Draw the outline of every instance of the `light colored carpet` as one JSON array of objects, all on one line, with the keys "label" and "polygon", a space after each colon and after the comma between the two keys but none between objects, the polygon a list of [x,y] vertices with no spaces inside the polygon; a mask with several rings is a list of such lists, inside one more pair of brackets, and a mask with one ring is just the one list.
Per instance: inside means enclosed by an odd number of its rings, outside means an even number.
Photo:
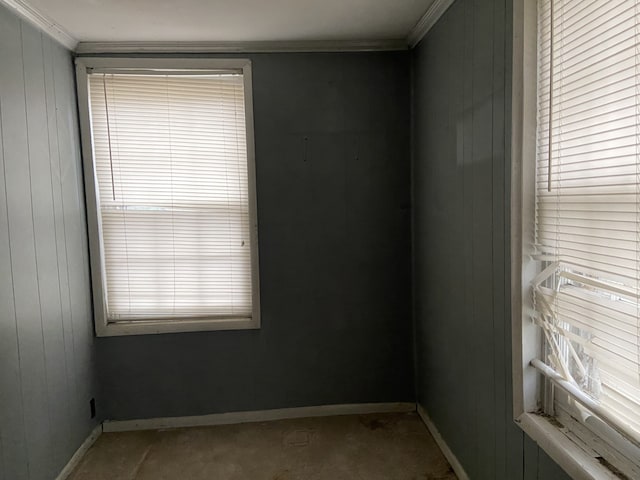
[{"label": "light colored carpet", "polygon": [[103,434],[86,455],[69,480],[381,480],[452,480],[457,478],[416,413],[337,416],[209,427]]}]

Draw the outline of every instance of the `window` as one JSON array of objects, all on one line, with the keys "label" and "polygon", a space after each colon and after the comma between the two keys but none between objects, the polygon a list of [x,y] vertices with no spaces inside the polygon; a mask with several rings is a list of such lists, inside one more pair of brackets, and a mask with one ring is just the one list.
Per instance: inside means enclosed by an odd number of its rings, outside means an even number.
[{"label": "window", "polygon": [[76,61],[82,127],[96,329],[98,335],[116,335],[221,329],[255,328],[259,326],[258,271],[250,63],[245,60],[199,60],[80,58]]},{"label": "window", "polygon": [[[536,50],[524,48],[522,104],[523,135],[520,139],[522,162],[522,212],[520,237],[522,252],[523,325],[519,327],[524,372],[516,410],[529,413],[536,411],[554,419],[561,434],[602,467],[572,464],[568,469],[584,478],[587,469],[591,478],[610,478],[611,470],[631,478],[640,478],[640,3],[623,0],[585,2],[581,0],[537,0],[537,12],[522,3],[524,41],[537,37]],[[568,447],[549,446],[549,434],[536,437],[563,466],[567,467]],[[527,79],[538,78],[535,85],[527,87]]]}]

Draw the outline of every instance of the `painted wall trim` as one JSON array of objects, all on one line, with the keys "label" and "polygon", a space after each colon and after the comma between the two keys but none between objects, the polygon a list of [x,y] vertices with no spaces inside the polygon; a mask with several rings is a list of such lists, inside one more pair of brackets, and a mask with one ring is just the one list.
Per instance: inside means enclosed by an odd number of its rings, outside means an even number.
[{"label": "painted wall trim", "polygon": [[525,413],[515,420],[528,436],[558,464],[573,480],[615,480],[620,478],[596,460],[595,453],[589,453],[572,440],[559,428],[543,416],[531,413]]},{"label": "painted wall trim", "polygon": [[415,47],[445,12],[454,1],[455,0],[435,0],[430,6],[411,31],[407,38],[407,42],[411,48]]},{"label": "painted wall trim", "polygon": [[0,0],[0,4],[4,5],[19,16],[37,27],[52,37],[70,50],[74,50],[79,42],[61,26],[47,16],[43,14],[23,0]]},{"label": "painted wall trim", "polygon": [[93,430],[77,450],[61,471],[56,478],[56,480],[66,480],[71,473],[79,464],[87,452],[103,432],[102,424],[98,424]]},{"label": "painted wall trim", "polygon": [[261,41],[239,42],[143,42],[81,42],[77,45],[76,52],[79,55],[110,53],[255,53],[280,52],[285,53],[308,52],[355,52],[378,51],[395,51],[408,49],[406,41],[402,39],[385,40],[331,41]]},{"label": "painted wall trim", "polygon": [[463,468],[461,464],[455,455],[449,447],[439,432],[435,425],[421,405],[417,403],[417,412],[436,442],[445,457],[449,462],[459,480],[469,480],[469,477]]},{"label": "painted wall trim", "polygon": [[416,407],[415,403],[402,402],[398,403],[373,403],[329,405],[291,408],[224,413],[194,416],[172,417],[117,421],[104,421],[103,426],[103,432],[116,432],[173,428],[194,427],[222,425],[258,422],[300,418],[381,413],[405,413],[415,411]]}]

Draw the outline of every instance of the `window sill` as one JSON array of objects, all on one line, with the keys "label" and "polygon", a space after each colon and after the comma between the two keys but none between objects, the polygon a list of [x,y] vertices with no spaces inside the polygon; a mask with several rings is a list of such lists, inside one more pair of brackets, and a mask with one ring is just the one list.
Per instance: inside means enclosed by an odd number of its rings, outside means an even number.
[{"label": "window sill", "polygon": [[195,332],[225,330],[237,330],[260,329],[260,322],[259,318],[235,318],[233,319],[209,319],[187,320],[174,320],[139,322],[122,322],[102,324],[96,321],[96,336],[101,337],[172,333]]},{"label": "window sill", "polygon": [[618,477],[565,435],[560,428],[543,416],[531,413],[524,413],[514,420],[555,462],[563,468],[568,475],[577,480],[601,480],[605,479],[620,480]]}]

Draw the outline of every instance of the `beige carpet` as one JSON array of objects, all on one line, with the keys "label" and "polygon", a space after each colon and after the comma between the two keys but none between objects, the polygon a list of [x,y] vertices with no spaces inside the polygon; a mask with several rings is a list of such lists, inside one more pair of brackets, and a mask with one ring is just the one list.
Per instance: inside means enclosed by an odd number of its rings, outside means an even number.
[{"label": "beige carpet", "polygon": [[457,478],[416,413],[337,416],[288,420],[224,426],[103,434],[89,451],[69,480],[245,480],[452,480]]}]

